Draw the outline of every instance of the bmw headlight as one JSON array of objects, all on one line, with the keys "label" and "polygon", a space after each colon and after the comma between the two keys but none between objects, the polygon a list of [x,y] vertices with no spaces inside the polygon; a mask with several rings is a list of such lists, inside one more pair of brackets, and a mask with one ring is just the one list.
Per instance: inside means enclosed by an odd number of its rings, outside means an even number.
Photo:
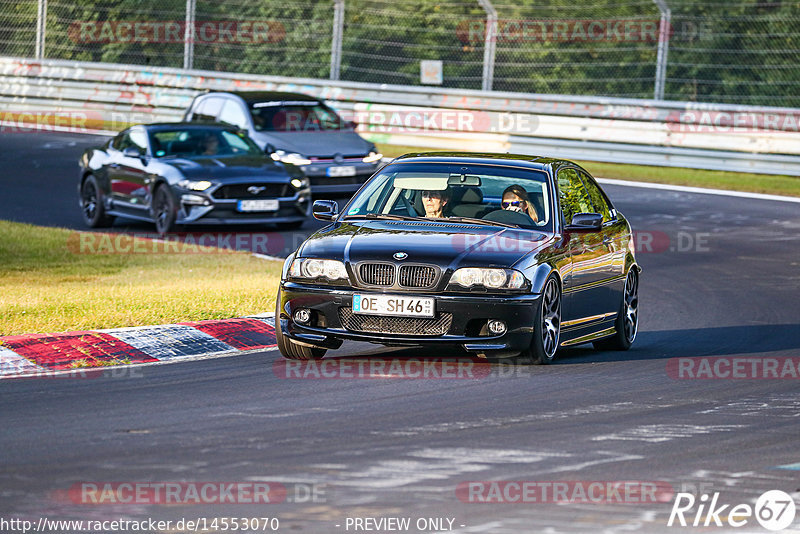
[{"label": "bmw headlight", "polygon": [[333,260],[309,258],[303,259],[295,259],[290,266],[289,273],[290,278],[298,279],[317,280],[321,280],[326,279],[330,281],[336,281],[347,280],[348,276],[344,265],[341,261]]},{"label": "bmw headlight", "polygon": [[283,150],[277,150],[271,154],[273,160],[291,164],[298,166],[307,165],[311,163],[311,160],[298,153],[289,153]]},{"label": "bmw headlight", "polygon": [[469,288],[475,286],[482,286],[488,289],[522,289],[526,284],[526,280],[523,274],[518,271],[512,269],[492,268],[460,268],[453,273],[450,280],[450,285],[457,285],[465,288]]},{"label": "bmw headlight", "polygon": [[212,182],[204,180],[200,181],[188,180],[182,180],[177,183],[179,187],[190,190],[197,191],[205,191],[213,185]]}]

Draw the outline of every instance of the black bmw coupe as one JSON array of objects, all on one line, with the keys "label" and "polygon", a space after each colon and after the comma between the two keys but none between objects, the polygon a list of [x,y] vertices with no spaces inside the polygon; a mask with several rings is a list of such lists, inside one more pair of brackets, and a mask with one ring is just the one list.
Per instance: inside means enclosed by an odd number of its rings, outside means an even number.
[{"label": "black bmw coupe", "polygon": [[80,205],[86,224],[91,227],[110,226],[116,216],[154,222],[159,233],[169,232],[177,225],[208,224],[275,224],[287,228],[297,228],[310,216],[311,196],[308,178],[294,165],[274,161],[241,131],[222,125],[175,123],[136,125],[123,131],[101,147],[86,150],[80,160],[80,180],[78,186]]},{"label": "black bmw coupe", "polygon": [[288,359],[317,359],[347,339],[389,345],[428,346],[454,345],[487,358],[510,358],[526,363],[550,363],[560,347],[589,342],[602,349],[627,350],[637,334],[639,268],[635,256],[631,227],[587,171],[570,161],[508,154],[422,153],[400,157],[372,177],[339,213],[335,201],[315,201],[314,217],[331,223],[308,238],[285,262],[276,307],[277,346]]}]

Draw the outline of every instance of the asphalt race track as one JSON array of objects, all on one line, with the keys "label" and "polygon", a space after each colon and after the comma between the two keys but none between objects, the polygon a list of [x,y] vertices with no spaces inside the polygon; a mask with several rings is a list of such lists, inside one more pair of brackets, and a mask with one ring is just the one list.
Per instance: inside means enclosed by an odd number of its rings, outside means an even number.
[{"label": "asphalt race track", "polygon": [[[608,353],[581,347],[563,352],[552,366],[525,368],[499,366],[473,379],[281,379],[278,352],[130,369],[105,378],[4,380],[0,382],[0,513],[1,517],[80,519],[152,518],[166,520],[231,517],[279,517],[281,531],[319,533],[354,532],[352,518],[408,517],[452,519],[452,532],[506,534],[545,532],[767,532],[751,517],[746,527],[666,527],[674,499],[668,495],[662,502],[590,502],[574,499],[559,503],[515,502],[496,504],[469,502],[456,489],[468,481],[654,481],[692,494],[719,492],[719,503],[752,505],[764,491],[778,489],[800,498],[800,381],[793,379],[679,379],[667,369],[672,358],[745,357],[757,363],[767,358],[800,357],[800,209],[794,203],[606,186],[611,199],[640,232],[641,314],[640,334],[629,353]],[[75,191],[75,154],[96,138],[6,135],[0,141],[4,163],[0,218],[81,229]],[[287,486],[286,502],[265,504],[79,504],[68,490],[83,482],[273,482]],[[369,345],[346,344],[331,356],[353,357],[388,351]],[[402,358],[433,356],[420,351],[394,350],[389,353]],[[308,485],[316,485],[317,501],[306,499]],[[691,523],[696,507],[685,514]]]}]

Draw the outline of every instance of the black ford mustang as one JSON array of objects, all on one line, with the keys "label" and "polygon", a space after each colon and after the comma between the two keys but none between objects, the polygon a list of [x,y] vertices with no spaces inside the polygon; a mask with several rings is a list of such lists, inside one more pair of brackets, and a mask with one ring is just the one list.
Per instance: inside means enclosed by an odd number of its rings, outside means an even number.
[{"label": "black ford mustang", "polygon": [[277,344],[284,357],[291,359],[317,359],[347,339],[390,345],[429,346],[458,345],[470,352],[492,358],[510,357],[526,363],[549,363],[560,346],[591,342],[600,348],[627,350],[635,339],[638,323],[638,267],[629,223],[585,170],[570,161],[528,156],[460,153],[427,153],[402,156],[373,176],[339,214],[335,201],[316,201],[314,217],[332,222],[307,239],[285,262],[276,307]]},{"label": "black ford mustang", "polygon": [[103,146],[85,151],[80,160],[79,196],[84,219],[90,227],[110,226],[115,216],[155,222],[158,233],[168,233],[177,224],[276,224],[288,228],[297,228],[310,216],[311,196],[308,178],[295,166],[275,161],[258,148],[243,132],[221,125],[174,123],[134,126],[120,133]]}]

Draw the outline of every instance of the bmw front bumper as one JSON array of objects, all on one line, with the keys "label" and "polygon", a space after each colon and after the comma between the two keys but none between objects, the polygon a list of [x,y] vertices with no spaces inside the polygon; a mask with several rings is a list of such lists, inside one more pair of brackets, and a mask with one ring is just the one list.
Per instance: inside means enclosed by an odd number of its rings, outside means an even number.
[{"label": "bmw front bumper", "polygon": [[[424,335],[412,332],[413,326],[402,333],[387,331],[377,332],[352,329],[352,323],[344,324],[351,316],[353,293],[366,294],[374,291],[306,285],[288,281],[282,283],[279,292],[279,318],[282,332],[296,342],[308,345],[330,348],[338,348],[343,340],[363,341],[387,345],[426,346],[459,345],[472,353],[501,354],[518,352],[528,347],[532,339],[539,294],[491,295],[462,295],[451,293],[416,293],[402,292],[403,296],[430,297],[435,299],[436,314],[433,323],[447,313],[451,316],[446,331],[440,334]],[[298,307],[311,309],[311,321],[306,325],[300,325],[291,318]],[[507,329],[504,334],[496,335],[488,333],[486,325],[490,319],[497,319],[506,323]]]}]

